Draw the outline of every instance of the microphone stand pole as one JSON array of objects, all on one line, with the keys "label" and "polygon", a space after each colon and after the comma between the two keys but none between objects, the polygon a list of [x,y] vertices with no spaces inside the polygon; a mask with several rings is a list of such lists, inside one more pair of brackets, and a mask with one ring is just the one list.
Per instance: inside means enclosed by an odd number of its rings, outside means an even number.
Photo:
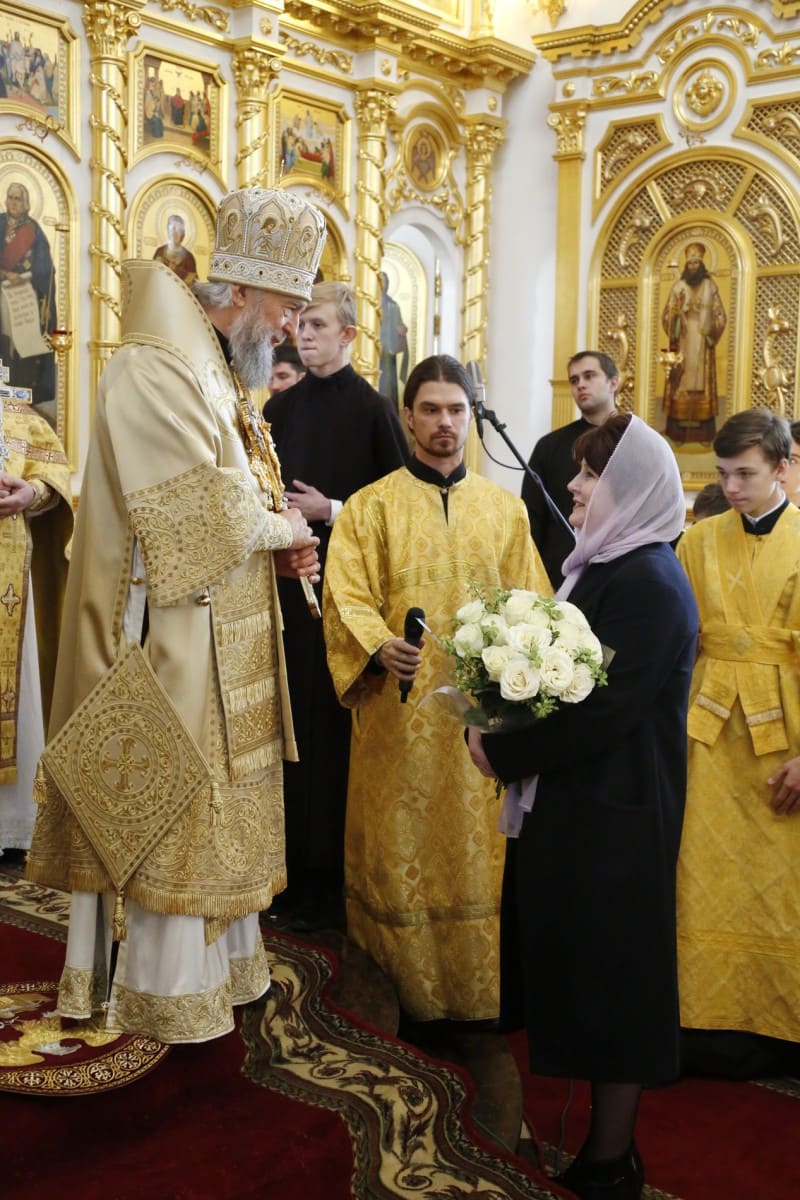
[{"label": "microphone stand pole", "polygon": [[552,499],[538,474],[522,456],[506,432],[506,424],[501,421],[493,410],[487,408],[479,398],[475,402],[474,408],[477,417],[489,422],[498,434],[531,480],[535,483],[544,499],[552,516],[563,528],[567,530],[574,542],[576,536],[575,531]]}]

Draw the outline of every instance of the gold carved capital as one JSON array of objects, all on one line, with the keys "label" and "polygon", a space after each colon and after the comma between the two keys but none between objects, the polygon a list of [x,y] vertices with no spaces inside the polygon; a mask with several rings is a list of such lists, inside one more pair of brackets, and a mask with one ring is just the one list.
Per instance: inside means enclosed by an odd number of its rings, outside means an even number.
[{"label": "gold carved capital", "polygon": [[139,12],[144,6],[144,0],[135,0],[131,3],[122,3],[117,0],[98,0],[84,4],[83,13],[83,21],[92,57],[98,56],[122,59],[126,51],[128,40],[138,31],[141,21]]},{"label": "gold carved capital", "polygon": [[491,167],[493,156],[496,150],[503,142],[505,138],[505,129],[503,124],[480,120],[466,125],[466,146],[473,170],[477,172],[487,172]]},{"label": "gold carved capital", "polygon": [[557,138],[557,148],[554,157],[560,159],[577,157],[583,158],[585,153],[584,146],[584,139],[587,111],[585,106],[581,105],[575,107],[558,109],[551,112],[547,119],[548,126],[555,131]]},{"label": "gold carved capital", "polygon": [[397,106],[397,100],[395,95],[386,90],[373,87],[369,87],[362,90],[357,91],[354,100],[356,114],[361,132],[367,135],[383,136],[388,119]]},{"label": "gold carved capital", "polygon": [[236,50],[232,57],[231,66],[239,100],[266,101],[265,92],[274,78],[280,70],[280,60],[273,55],[253,46],[245,46]]}]

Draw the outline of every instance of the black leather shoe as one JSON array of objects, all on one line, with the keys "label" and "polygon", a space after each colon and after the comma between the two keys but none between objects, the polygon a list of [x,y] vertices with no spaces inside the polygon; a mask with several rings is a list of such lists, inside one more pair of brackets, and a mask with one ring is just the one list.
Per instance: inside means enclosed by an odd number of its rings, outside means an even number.
[{"label": "black leather shoe", "polygon": [[626,1153],[618,1159],[594,1162],[580,1156],[576,1157],[565,1171],[554,1177],[554,1182],[570,1190],[581,1200],[640,1200],[644,1182],[644,1168],[635,1142]]}]

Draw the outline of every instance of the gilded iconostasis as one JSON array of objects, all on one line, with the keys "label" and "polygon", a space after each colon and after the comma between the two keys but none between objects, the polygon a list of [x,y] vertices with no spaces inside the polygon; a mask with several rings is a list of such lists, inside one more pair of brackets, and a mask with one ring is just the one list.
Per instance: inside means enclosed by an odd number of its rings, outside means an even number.
[{"label": "gilded iconostasis", "polygon": [[[214,211],[226,189],[253,184],[299,189],[324,210],[330,232],[321,268],[325,278],[348,280],[356,291],[360,329],[353,364],[376,383],[381,367],[382,276],[387,278],[406,342],[394,356],[401,375],[438,342],[468,357],[485,357],[490,172],[492,152],[502,137],[502,99],[507,86],[532,66],[534,50],[494,36],[492,5],[453,0],[430,4],[309,5],[296,0],[210,5],[181,0],[59,0],[52,6],[4,3],[0,24],[0,222],[3,226],[2,354],[14,384],[32,387],[33,402],[58,430],[78,471],[84,454],[97,379],[120,337],[120,263],[127,256],[160,257],[188,281],[204,275],[213,243]],[[408,233],[393,240],[392,224]]]},{"label": "gilded iconostasis", "polygon": [[[670,439],[690,493],[711,476],[713,432],[730,412],[758,403],[794,418],[800,347],[800,0],[753,0],[710,7],[691,0],[607,0],[601,25],[593,0],[430,0],[426,3],[280,0],[209,5],[186,0],[56,0],[48,6],[5,2],[0,17],[0,358],[63,438],[79,483],[97,379],[120,336],[120,263],[126,256],[160,257],[187,280],[204,276],[213,243],[215,206],[228,188],[256,184],[297,189],[324,210],[330,232],[321,271],[354,286],[360,320],[353,365],[398,398],[409,367],[430,352],[447,352],[481,364],[493,402],[526,455],[535,437],[573,417],[565,363],[573,350],[594,345],[616,358],[623,372],[622,401]],[[516,491],[519,479],[482,456],[475,443],[470,460]]]}]

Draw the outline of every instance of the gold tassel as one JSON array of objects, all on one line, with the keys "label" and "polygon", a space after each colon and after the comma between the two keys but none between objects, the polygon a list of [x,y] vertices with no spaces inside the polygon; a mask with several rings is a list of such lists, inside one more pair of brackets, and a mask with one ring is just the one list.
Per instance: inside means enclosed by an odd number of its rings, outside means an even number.
[{"label": "gold tassel", "polygon": [[222,808],[222,801],[219,786],[216,782],[212,782],[211,787],[210,805],[211,809],[211,826],[214,827],[218,826],[220,822],[220,815]]},{"label": "gold tassel", "polygon": [[127,933],[124,908],[124,895],[120,889],[116,896],[114,912],[112,922],[112,940],[116,942],[126,941]]},{"label": "gold tassel", "polygon": [[34,802],[39,806],[45,805],[47,797],[47,791],[46,778],[41,758],[37,765],[34,782],[33,795]]}]

